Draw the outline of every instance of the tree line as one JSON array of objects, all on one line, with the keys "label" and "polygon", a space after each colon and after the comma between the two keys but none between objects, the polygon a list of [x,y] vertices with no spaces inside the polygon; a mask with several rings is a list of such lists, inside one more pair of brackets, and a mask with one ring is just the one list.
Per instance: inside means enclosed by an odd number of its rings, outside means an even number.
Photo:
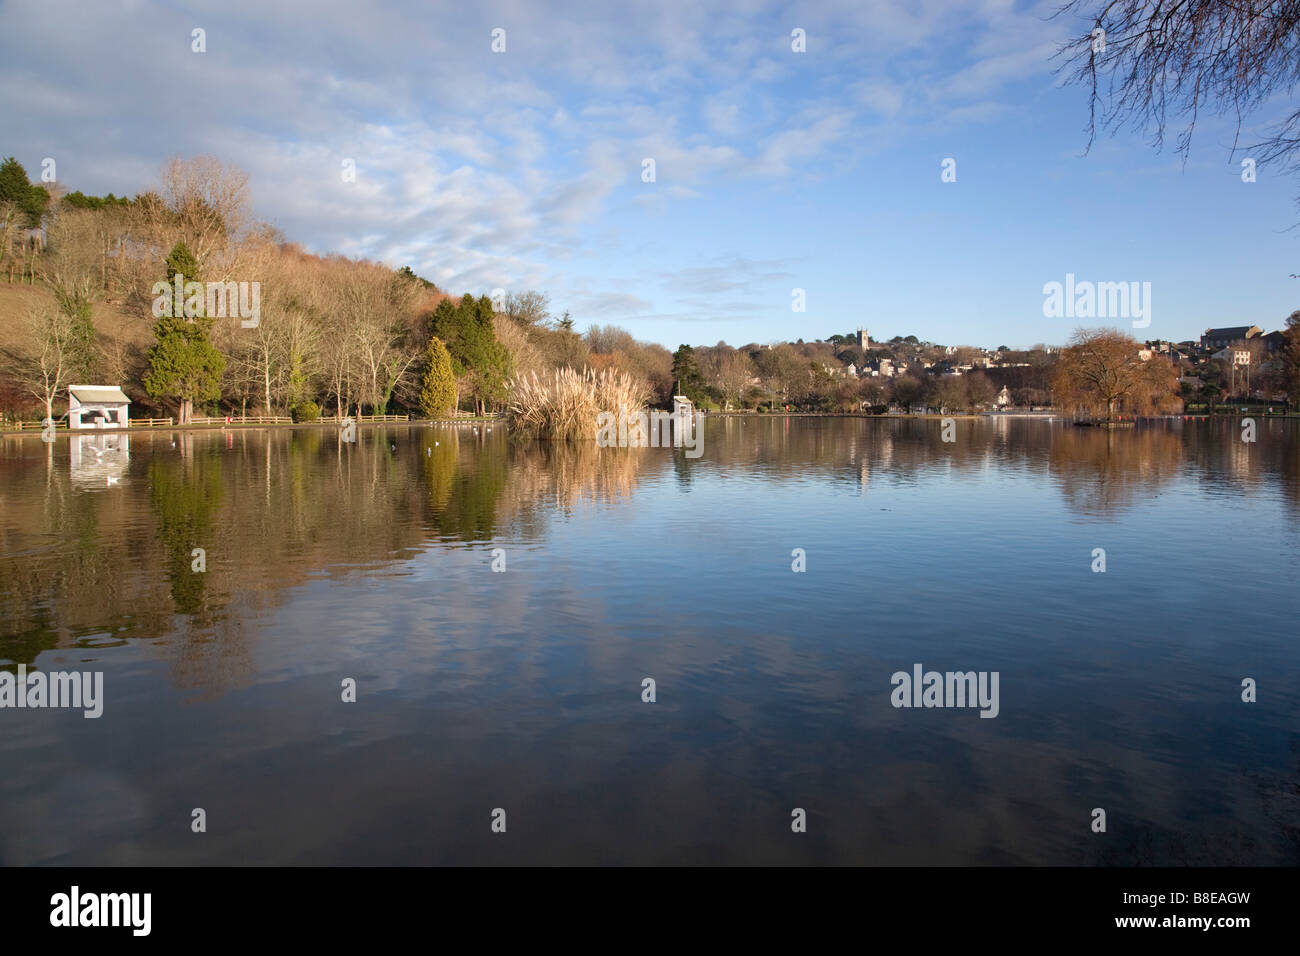
[{"label": "tree line", "polygon": [[[535,291],[453,297],[409,268],[305,251],[254,217],[245,173],[212,157],[170,160],[152,188],[131,198],[65,193],[58,183],[34,183],[12,156],[0,163],[0,271],[12,286],[32,288],[26,316],[9,311],[0,327],[0,412],[55,417],[71,383],[122,385],[134,403],[188,420],[196,408],[211,414],[288,414],[300,420],[355,414],[408,413],[421,416],[499,412],[509,400],[511,382],[564,369],[625,372],[656,407],[670,408],[674,394],[684,394],[702,408],[724,410],[883,411],[888,407],[965,411],[991,407],[1004,387],[1015,405],[1047,405],[1055,399],[1092,414],[1172,408],[1180,387],[1161,362],[1113,362],[1126,383],[1100,385],[1080,369],[1113,351],[1136,355],[1141,345],[1121,334],[1086,350],[1079,340],[1063,351],[998,349],[999,368],[970,369],[984,350],[941,347],[907,335],[863,349],[851,333],[813,342],[679,347],[674,353],[615,326],[593,325],[580,334],[570,313],[553,314],[547,295]],[[180,314],[158,314],[155,285],[173,286],[178,275],[187,283],[256,283],[260,289],[260,320],[246,328],[232,311],[209,316],[203,295]],[[1272,384],[1300,399],[1300,326],[1293,322],[1283,366]],[[866,366],[890,359],[901,374],[869,374]]]}]

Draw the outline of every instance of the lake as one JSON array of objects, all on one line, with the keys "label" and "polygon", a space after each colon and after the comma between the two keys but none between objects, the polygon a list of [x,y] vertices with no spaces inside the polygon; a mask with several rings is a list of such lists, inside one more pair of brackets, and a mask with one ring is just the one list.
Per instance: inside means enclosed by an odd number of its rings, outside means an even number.
[{"label": "lake", "polygon": [[[309,864],[1300,864],[1300,422],[1260,422],[1257,442],[1243,442],[1238,421],[1158,421],[1112,432],[1039,419],[960,420],[946,443],[937,420],[713,417],[704,424],[702,458],[671,450],[514,443],[500,425],[362,427],[351,445],[332,427],[289,429],[0,438],[0,670],[102,673],[102,715],[55,707],[0,708],[0,863],[106,865]],[[895,678],[920,671],[997,674],[996,717],[971,706],[897,706]]]}]

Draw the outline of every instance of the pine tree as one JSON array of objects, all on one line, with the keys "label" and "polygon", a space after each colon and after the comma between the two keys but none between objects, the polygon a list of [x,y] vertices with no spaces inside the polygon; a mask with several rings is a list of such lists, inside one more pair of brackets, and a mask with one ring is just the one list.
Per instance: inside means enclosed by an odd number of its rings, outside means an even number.
[{"label": "pine tree", "polygon": [[451,357],[440,339],[433,337],[426,348],[425,364],[419,400],[421,409],[427,417],[434,418],[447,414],[452,407],[456,397],[456,384],[452,369]]},{"label": "pine tree", "polygon": [[[156,322],[154,330],[156,341],[147,354],[149,368],[142,383],[152,398],[177,400],[180,404],[180,424],[188,424],[192,417],[192,403],[214,401],[220,398],[220,382],[226,360],[208,338],[214,321],[205,316],[202,306],[192,318],[174,306]],[[181,275],[185,284],[199,281],[197,261],[183,241],[178,242],[166,259],[165,266],[169,284],[174,289],[176,275]]]},{"label": "pine tree", "polygon": [[505,396],[505,380],[509,372],[509,355],[497,339],[493,322],[494,312],[490,298],[484,296],[476,300],[471,294],[465,294],[454,306],[450,300],[444,300],[438,304],[430,320],[430,332],[444,342],[451,359],[452,373],[457,380],[468,376],[469,390],[482,409],[487,402],[501,402]]},{"label": "pine tree", "polygon": [[31,188],[25,168],[12,156],[5,159],[0,164],[0,202],[8,202],[21,206],[26,199]]},{"label": "pine tree", "polygon": [[467,372],[462,360],[461,337],[461,322],[465,313],[449,298],[440,300],[429,319],[430,335],[441,340],[449,353],[453,377],[456,384],[453,408],[459,410],[459,393],[460,381]]},{"label": "pine tree", "polygon": [[706,393],[703,380],[693,348],[684,344],[674,353],[672,375],[680,393],[694,402],[699,403]]},{"label": "pine tree", "polygon": [[[181,275],[183,284],[200,281],[198,261],[183,240],[176,243],[164,262],[165,275],[169,284],[174,290],[177,275]],[[173,313],[179,317],[183,316],[183,311],[176,309],[174,304]],[[203,309],[201,304],[196,314],[203,315]]]},{"label": "pine tree", "polygon": [[208,338],[213,321],[205,316],[192,319],[165,315],[157,323],[154,330],[156,341],[150,348],[147,356],[149,368],[143,380],[147,393],[155,399],[172,399],[180,402],[180,424],[188,424],[192,417],[192,403],[212,402],[220,398],[220,381],[225,365],[224,357]]},{"label": "pine tree", "polygon": [[10,204],[21,214],[23,223],[28,228],[38,228],[51,199],[50,194],[43,186],[29,182],[26,170],[14,157],[7,157],[0,165],[0,203]]},{"label": "pine tree", "polygon": [[508,373],[509,355],[496,337],[494,322],[495,311],[489,298],[483,295],[476,303],[472,322],[473,336],[473,352],[469,360],[474,373],[472,380],[473,390],[480,403],[480,412],[486,411],[487,402],[498,403],[505,400],[505,383]]},{"label": "pine tree", "polygon": [[464,374],[465,370],[462,360],[462,324],[466,314],[462,309],[449,298],[440,301],[430,317],[430,334],[443,342],[451,358],[453,374],[458,378]]}]

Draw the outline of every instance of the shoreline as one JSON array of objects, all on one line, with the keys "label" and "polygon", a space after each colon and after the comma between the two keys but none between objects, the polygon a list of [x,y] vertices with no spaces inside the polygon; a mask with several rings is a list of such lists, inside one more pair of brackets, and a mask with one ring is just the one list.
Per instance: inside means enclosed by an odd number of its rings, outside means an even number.
[{"label": "shoreline", "polygon": [[[336,420],[322,420],[311,422],[259,423],[234,421],[227,423],[208,423],[184,425],[128,425],[124,427],[69,429],[65,426],[56,426],[56,436],[107,434],[156,433],[179,431],[208,431],[315,428],[340,428],[343,422]],[[393,421],[355,422],[358,428],[387,425],[405,427],[416,425],[493,423],[503,420],[496,417],[465,417],[456,419],[415,419],[404,421]],[[39,435],[41,431],[40,423],[34,423],[32,427],[17,429],[0,426],[0,436],[24,436]]]},{"label": "shoreline", "polygon": [[[866,413],[840,412],[701,412],[704,418],[720,418],[766,420],[786,418],[848,418],[870,420],[1001,420],[1006,419],[1067,421],[1071,424],[1105,426],[1105,422],[1074,422],[1058,412],[958,413],[900,413],[879,415]],[[69,429],[65,426],[56,427],[56,436],[107,434],[156,433],[180,431],[221,431],[271,429],[340,428],[342,422],[335,420],[323,420],[314,422],[256,423],[234,421],[227,423],[208,423],[184,425],[128,425],[124,427]],[[413,426],[478,424],[505,422],[501,416],[475,416],[458,418],[420,419],[396,421],[355,422],[358,428],[381,426],[409,427]],[[1124,419],[1124,425],[1131,425],[1139,421],[1189,420],[1208,420],[1212,418],[1240,418],[1251,413],[1231,412],[1176,414]],[[0,437],[40,435],[40,423],[31,423],[32,427],[17,428],[0,427]],[[1300,411],[1272,414],[1254,413],[1267,420],[1300,420]]]}]

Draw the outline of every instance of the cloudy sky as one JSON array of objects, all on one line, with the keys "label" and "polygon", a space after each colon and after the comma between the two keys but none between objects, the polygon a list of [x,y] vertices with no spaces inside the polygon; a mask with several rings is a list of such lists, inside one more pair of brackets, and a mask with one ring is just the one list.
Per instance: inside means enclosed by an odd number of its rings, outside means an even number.
[{"label": "cloudy sky", "polygon": [[[150,0],[0,0],[0,154],[17,156],[34,176],[50,156],[66,189],[133,194],[153,184],[166,158],[210,153],[249,171],[257,214],[309,249],[406,264],[452,293],[539,288],[580,326],[614,323],[667,346],[819,338],[865,325],[874,337],[913,334],[936,341],[994,346],[1064,341],[1077,322],[1043,317],[1043,285],[1072,273],[1082,280],[1151,282],[1152,322],[1140,337],[1189,338],[1211,325],[1281,326],[1300,292],[1298,182],[1266,169],[1244,184],[1229,125],[1203,119],[1187,163],[1135,132],[1101,140],[1085,157],[1086,90],[1062,86],[1053,53],[1082,24],[1050,17],[1058,4],[979,0],[766,2],[693,0],[451,3],[240,0],[188,4]],[[956,183],[940,181],[945,158],[956,160]],[[205,30],[206,53],[192,52],[195,28]],[[794,29],[806,34],[806,53],[791,50]],[[795,288],[805,290],[806,312],[792,311]],[[344,182],[344,160],[355,161],[356,182]],[[654,182],[643,181],[644,160],[654,159]],[[504,31],[504,52],[492,51],[497,29]]]}]

